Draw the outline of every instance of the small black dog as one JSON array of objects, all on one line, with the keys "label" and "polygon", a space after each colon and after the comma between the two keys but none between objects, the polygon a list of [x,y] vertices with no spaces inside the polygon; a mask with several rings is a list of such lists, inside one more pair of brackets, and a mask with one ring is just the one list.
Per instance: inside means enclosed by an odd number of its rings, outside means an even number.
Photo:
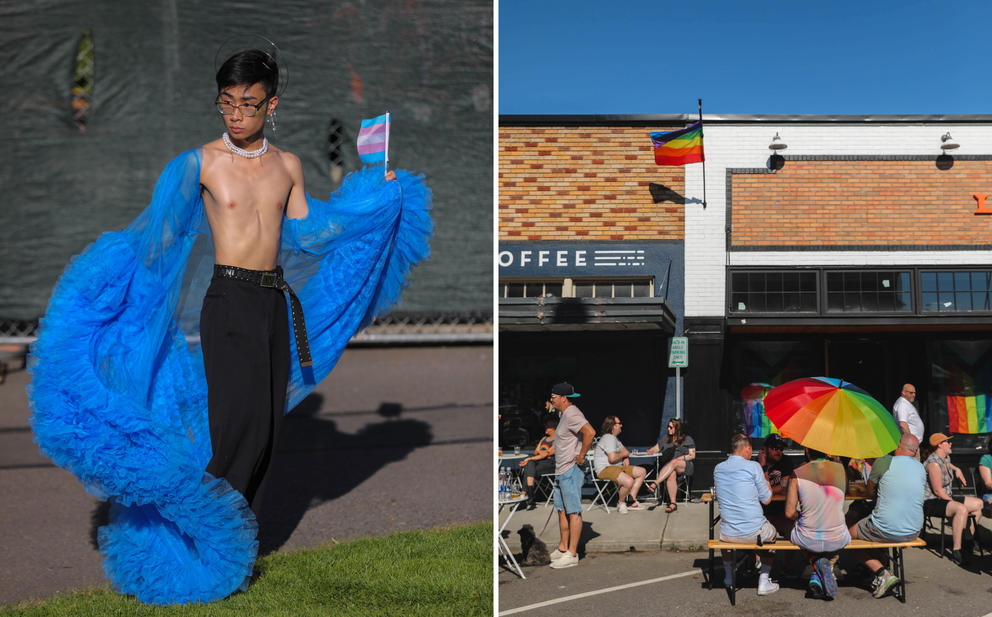
[{"label": "small black dog", "polygon": [[517,533],[520,537],[521,547],[522,550],[520,564],[528,566],[541,566],[550,564],[550,553],[546,544],[536,536],[532,525],[525,523]]}]

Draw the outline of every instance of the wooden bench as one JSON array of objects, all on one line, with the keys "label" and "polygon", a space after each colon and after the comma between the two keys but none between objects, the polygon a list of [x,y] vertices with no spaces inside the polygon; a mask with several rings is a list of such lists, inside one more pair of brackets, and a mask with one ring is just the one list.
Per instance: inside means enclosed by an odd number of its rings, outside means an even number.
[{"label": "wooden bench", "polygon": [[[903,557],[903,549],[916,547],[925,548],[927,543],[919,537],[909,542],[873,542],[860,539],[853,540],[841,550],[887,549],[890,557],[892,572],[900,581],[893,588],[894,594],[902,603],[906,603],[906,588],[905,569]],[[714,550],[729,550],[731,554],[731,563],[735,564],[732,570],[732,583],[728,593],[732,605],[735,605],[736,579],[736,550],[801,550],[801,548],[788,540],[780,539],[772,543],[766,543],[760,546],[755,543],[747,544],[726,542],[716,539],[709,539],[707,545],[710,552],[710,568],[709,581],[711,590],[713,586],[713,575],[715,571]]]}]

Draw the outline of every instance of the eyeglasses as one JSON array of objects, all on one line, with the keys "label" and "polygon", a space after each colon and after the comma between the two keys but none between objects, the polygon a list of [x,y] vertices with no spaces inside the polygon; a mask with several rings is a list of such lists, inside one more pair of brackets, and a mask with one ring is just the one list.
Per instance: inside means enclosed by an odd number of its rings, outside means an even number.
[{"label": "eyeglasses", "polygon": [[783,451],[783,447],[780,445],[772,445],[767,447],[770,450],[774,450]]},{"label": "eyeglasses", "polygon": [[240,111],[243,117],[254,117],[266,104],[270,99],[267,97],[257,104],[245,103],[238,105],[226,101],[216,100],[215,105],[218,111],[222,115],[232,115],[236,110]]}]

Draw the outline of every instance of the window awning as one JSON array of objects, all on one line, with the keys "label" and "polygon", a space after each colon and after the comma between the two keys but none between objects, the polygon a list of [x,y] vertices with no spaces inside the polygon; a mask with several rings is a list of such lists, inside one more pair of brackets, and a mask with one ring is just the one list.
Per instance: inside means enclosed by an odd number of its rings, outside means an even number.
[{"label": "window awning", "polygon": [[541,298],[504,298],[499,300],[499,331],[612,331],[637,330],[672,335],[675,330],[675,315],[663,298],[574,298],[545,297]]}]

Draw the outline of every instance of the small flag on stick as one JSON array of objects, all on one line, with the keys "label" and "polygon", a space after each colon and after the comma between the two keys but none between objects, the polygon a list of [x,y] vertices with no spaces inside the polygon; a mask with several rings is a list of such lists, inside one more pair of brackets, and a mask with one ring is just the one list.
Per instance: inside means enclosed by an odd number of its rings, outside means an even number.
[{"label": "small flag on stick", "polygon": [[700,120],[680,130],[668,132],[654,132],[650,133],[654,149],[655,160],[657,165],[666,165],[679,166],[691,163],[704,161],[703,144],[702,121]]},{"label": "small flag on stick", "polygon": [[362,163],[370,163],[385,162],[388,168],[388,147],[390,124],[390,115],[388,111],[386,114],[370,119],[362,120],[357,140],[358,152]]}]

